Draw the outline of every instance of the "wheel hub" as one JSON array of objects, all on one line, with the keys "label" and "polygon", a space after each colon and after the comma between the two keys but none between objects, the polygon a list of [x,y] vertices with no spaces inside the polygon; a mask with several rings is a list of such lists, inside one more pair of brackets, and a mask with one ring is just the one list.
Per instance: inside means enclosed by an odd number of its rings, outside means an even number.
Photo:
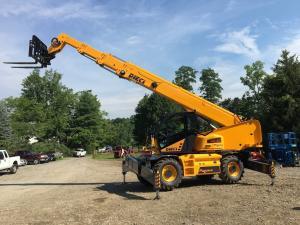
[{"label": "wheel hub", "polygon": [[240,167],[238,163],[239,162],[230,162],[228,165],[228,171],[230,176],[234,177],[238,177],[240,173]]},{"label": "wheel hub", "polygon": [[162,179],[167,182],[172,182],[176,180],[178,174],[176,168],[172,165],[167,165],[163,167],[162,172]]}]

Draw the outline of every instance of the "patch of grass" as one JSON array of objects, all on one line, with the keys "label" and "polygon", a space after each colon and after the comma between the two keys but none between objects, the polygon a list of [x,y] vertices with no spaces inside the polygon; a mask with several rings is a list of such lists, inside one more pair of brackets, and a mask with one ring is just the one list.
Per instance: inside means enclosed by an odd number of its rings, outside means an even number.
[{"label": "patch of grass", "polygon": [[99,160],[123,160],[119,158],[120,159],[115,159],[113,153],[100,153],[96,154],[94,159]]},{"label": "patch of grass", "polygon": [[67,156],[65,157],[61,157],[56,159],[56,161],[63,160],[67,158]]},{"label": "patch of grass", "polygon": [[[121,158],[114,158],[114,154],[110,152],[106,153],[98,153],[96,154],[94,159],[99,160],[116,160],[120,161],[123,159]],[[140,153],[135,153],[131,154],[132,156],[136,157],[140,155]],[[93,158],[92,154],[91,157],[92,158]]]}]

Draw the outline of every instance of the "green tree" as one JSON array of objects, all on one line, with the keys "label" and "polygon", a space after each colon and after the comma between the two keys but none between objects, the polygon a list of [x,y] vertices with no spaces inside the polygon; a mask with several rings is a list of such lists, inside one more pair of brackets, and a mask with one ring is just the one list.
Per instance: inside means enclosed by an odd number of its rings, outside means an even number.
[{"label": "green tree", "polygon": [[221,85],[222,80],[219,78],[219,74],[214,71],[213,69],[209,68],[201,70],[201,74],[200,79],[201,85],[199,89],[202,96],[209,101],[213,102],[214,103],[218,103],[222,97],[221,93],[223,89]]},{"label": "green tree", "polygon": [[256,61],[250,65],[246,65],[244,68],[246,73],[245,76],[240,78],[242,84],[248,88],[243,97],[245,101],[244,103],[247,104],[248,112],[246,113],[248,116],[260,119],[262,118],[262,112],[261,108],[264,105],[261,93],[263,89],[264,80],[267,76],[267,74],[264,70],[264,66],[263,62],[259,61]]},{"label": "green tree", "polygon": [[245,72],[246,72],[245,77],[241,77],[240,79],[243,85],[247,86],[249,88],[248,89],[245,94],[248,96],[255,96],[253,97],[257,100],[255,101],[259,101],[261,92],[263,88],[263,85],[264,79],[267,75],[267,74],[264,70],[264,66],[263,62],[259,61],[255,61],[257,62],[252,63],[252,65],[245,65],[245,68],[244,66]]},{"label": "green tree", "polygon": [[220,102],[220,106],[227,109],[232,112],[244,119],[250,119],[253,115],[253,100],[252,98],[243,96],[242,98],[234,97],[236,98],[227,98]]},{"label": "green tree", "polygon": [[118,118],[110,120],[114,132],[111,140],[110,145],[132,146],[134,144],[133,129],[134,129],[133,118]]},{"label": "green tree", "polygon": [[0,130],[0,146],[7,146],[12,137],[12,130],[11,126],[10,119],[11,110],[7,103],[7,102],[5,99],[0,101],[0,125],[1,123]]},{"label": "green tree", "polygon": [[264,118],[267,131],[295,131],[300,136],[300,97],[300,63],[296,55],[291,55],[288,51],[284,50],[278,60],[273,69],[274,75],[269,76],[265,79],[264,86],[264,90],[262,91],[262,95],[264,99],[265,105],[263,108],[265,117]]},{"label": "green tree", "polygon": [[91,91],[83,91],[78,93],[78,101],[75,107],[75,110],[71,124],[70,133],[71,136],[69,142],[70,146],[75,147],[82,147],[86,149],[90,152],[96,148],[99,144],[99,136],[101,131],[100,126],[103,119],[103,114],[100,110],[101,105],[96,96],[91,93]]},{"label": "green tree", "polygon": [[71,113],[74,108],[75,96],[72,90],[61,84],[61,79],[62,75],[52,70],[45,71],[44,76],[40,76],[39,70],[35,70],[26,78],[25,78],[22,84],[22,88],[21,97],[15,99],[11,102],[15,109],[12,115],[12,125],[18,136],[24,139],[35,136],[40,140],[51,140],[62,142],[66,141],[65,131],[71,119]]},{"label": "green tree", "polygon": [[197,71],[192,68],[188,66],[182,66],[176,71],[175,72],[175,78],[173,82],[175,84],[191,92],[193,92],[193,84],[196,83],[196,77]]}]

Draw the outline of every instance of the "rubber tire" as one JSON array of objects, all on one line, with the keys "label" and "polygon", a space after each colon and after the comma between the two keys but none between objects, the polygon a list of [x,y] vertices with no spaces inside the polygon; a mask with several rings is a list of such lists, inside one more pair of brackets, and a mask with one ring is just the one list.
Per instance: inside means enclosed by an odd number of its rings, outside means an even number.
[{"label": "rubber tire", "polygon": [[138,175],[137,174],[137,179],[138,179],[140,183],[146,186],[152,186],[152,184],[150,183],[142,177]]},{"label": "rubber tire", "polygon": [[33,162],[34,165],[36,165],[40,163],[39,160],[35,159]]},{"label": "rubber tire", "polygon": [[13,174],[15,174],[17,172],[18,168],[19,167],[15,164],[14,163],[10,169],[10,173]]},{"label": "rubber tire", "polygon": [[[244,167],[243,163],[237,156],[233,155],[228,155],[221,159],[221,171],[220,175],[219,175],[223,182],[228,184],[232,184],[236,183],[242,178],[244,171]],[[230,163],[231,162],[238,162],[238,163],[240,167],[240,172],[238,176],[236,177],[234,177],[230,176],[228,169],[228,163]]]},{"label": "rubber tire", "polygon": [[[182,168],[178,161],[172,158],[166,158],[159,161],[155,164],[155,171],[159,171],[160,177],[161,186],[161,190],[168,191],[170,191],[177,187],[178,187],[182,180],[183,175],[182,174]],[[164,166],[169,165],[170,165],[174,166],[177,171],[177,176],[175,180],[171,182],[164,181],[162,178],[162,170]]]}]

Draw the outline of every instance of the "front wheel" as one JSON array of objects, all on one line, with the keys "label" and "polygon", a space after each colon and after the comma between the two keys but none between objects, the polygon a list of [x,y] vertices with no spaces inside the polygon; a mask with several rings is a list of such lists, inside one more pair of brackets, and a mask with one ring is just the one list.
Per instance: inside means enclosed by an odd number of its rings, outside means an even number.
[{"label": "front wheel", "polygon": [[161,160],[156,163],[155,168],[156,171],[159,171],[160,176],[161,188],[163,190],[169,191],[176,187],[178,187],[182,180],[182,168],[178,161],[174,159],[170,158],[166,158]]},{"label": "front wheel", "polygon": [[244,170],[243,162],[236,156],[234,155],[228,155],[230,156],[225,156],[225,157],[221,159],[221,169],[220,178],[221,178],[223,182],[230,184],[237,183],[241,178],[243,176]]},{"label": "front wheel", "polygon": [[34,166],[35,165],[39,164],[39,160],[35,159],[33,162]]},{"label": "front wheel", "polygon": [[13,164],[11,168],[10,167],[10,172],[11,174],[15,174],[16,173],[18,168],[16,164]]}]

